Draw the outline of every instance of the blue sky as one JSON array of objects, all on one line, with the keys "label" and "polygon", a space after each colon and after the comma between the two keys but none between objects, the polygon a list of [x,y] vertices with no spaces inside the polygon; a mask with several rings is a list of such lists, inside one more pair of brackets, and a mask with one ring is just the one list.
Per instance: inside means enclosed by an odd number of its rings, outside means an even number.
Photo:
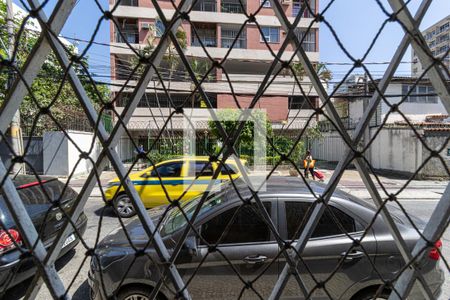
[{"label": "blue sky", "polygon": [[[346,49],[356,58],[360,58],[368,48],[380,26],[387,17],[381,10],[375,0],[335,0],[325,14],[326,19],[335,31]],[[85,40],[90,40],[101,14],[94,0],[79,0],[63,30],[62,34],[67,37]],[[402,37],[403,33],[399,24],[389,22],[367,58],[366,62],[386,62],[390,60]],[[350,61],[339,47],[326,24],[321,24],[319,45],[320,49],[320,58],[322,62],[331,63],[345,63]],[[109,72],[109,47],[100,45],[92,45],[88,53],[92,70],[98,74],[108,76]],[[425,29],[446,16],[450,14],[450,0],[434,0],[422,24],[421,29]],[[107,21],[103,21],[95,38],[95,42],[109,44],[109,25]],[[351,66],[344,66],[328,65],[334,73],[334,81],[341,78]],[[380,77],[387,65],[369,66],[374,77]],[[405,63],[399,67],[398,75],[409,75],[411,64]],[[420,0],[411,0],[408,6],[414,14],[421,2]],[[320,0],[319,5],[322,11],[332,0]],[[108,0],[99,0],[104,10],[108,8]],[[409,63],[411,54],[410,49],[402,60]],[[55,1],[51,0],[46,10],[50,12]],[[78,47],[82,50],[87,44],[80,41]],[[386,0],[379,0],[388,9],[390,8]]]}]

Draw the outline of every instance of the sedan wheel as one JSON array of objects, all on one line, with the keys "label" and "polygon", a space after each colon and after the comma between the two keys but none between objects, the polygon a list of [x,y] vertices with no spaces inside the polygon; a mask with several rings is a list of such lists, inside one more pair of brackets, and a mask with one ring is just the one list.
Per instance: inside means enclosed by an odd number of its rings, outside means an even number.
[{"label": "sedan wheel", "polygon": [[130,199],[127,195],[121,195],[116,198],[114,202],[114,203],[117,213],[120,217],[127,218],[134,216],[136,213],[133,205]]},{"label": "sedan wheel", "polygon": [[369,291],[371,292],[367,292],[360,296],[353,299],[364,300],[385,300],[389,298],[390,292],[386,291],[384,291],[379,295],[376,297],[374,297],[376,293],[376,291]]},{"label": "sedan wheel", "polygon": [[146,296],[140,295],[129,295],[131,296],[127,296],[124,300],[148,300],[150,299]]},{"label": "sedan wheel", "polygon": [[[150,300],[151,289],[149,287],[145,286],[137,285],[139,286],[133,286],[126,288],[122,289],[119,293],[117,299],[120,300]],[[158,295],[157,297],[156,295],[156,300],[162,300],[163,298]]]}]

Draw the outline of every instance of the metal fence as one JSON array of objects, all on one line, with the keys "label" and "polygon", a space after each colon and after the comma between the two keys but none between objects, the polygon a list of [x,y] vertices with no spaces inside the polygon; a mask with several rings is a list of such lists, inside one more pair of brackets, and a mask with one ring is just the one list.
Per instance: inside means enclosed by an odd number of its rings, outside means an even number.
[{"label": "metal fence", "polygon": [[[310,121],[321,113],[340,134],[346,146],[346,150],[322,194],[316,193],[288,153],[279,153],[280,159],[266,178],[283,162],[288,162],[300,173],[302,183],[310,190],[315,200],[306,213],[306,217],[296,229],[296,236],[284,241],[265,208],[257,190],[251,190],[248,198],[242,198],[242,207],[255,202],[254,213],[260,216],[278,243],[279,251],[278,257],[287,260],[271,291],[270,299],[279,299],[291,277],[299,289],[299,297],[309,298],[319,289],[331,297],[326,285],[344,266],[345,259],[357,248],[370,260],[373,272],[377,272],[375,264],[364,248],[364,237],[370,232],[373,221],[365,228],[361,238],[356,239],[348,232],[343,232],[353,242],[332,272],[319,282],[309,270],[300,272],[306,245],[324,213],[330,213],[338,227],[345,228],[340,219],[335,216],[328,205],[345,169],[351,162],[355,165],[377,208],[377,216],[381,214],[405,263],[390,280],[379,278],[380,286],[374,292],[374,299],[388,289],[391,299],[403,299],[407,297],[414,283],[418,283],[425,299],[433,299],[433,294],[420,269],[421,263],[448,226],[450,211],[450,187],[447,188],[423,231],[415,228],[420,237],[412,250],[408,247],[392,214],[386,206],[387,202],[394,202],[402,208],[402,204],[397,200],[398,193],[409,185],[409,179],[397,193],[389,194],[364,156],[373,139],[361,146],[360,142],[380,101],[386,102],[392,112],[399,112],[408,123],[399,104],[391,104],[384,96],[387,87],[410,44],[417,54],[446,110],[450,113],[450,89],[444,78],[441,59],[434,58],[418,28],[432,1],[423,0],[414,17],[403,0],[388,0],[389,7],[384,6],[381,1],[375,0],[386,17],[380,31],[391,21],[401,25],[404,35],[381,81],[375,82],[365,64],[366,58],[371,49],[361,58],[352,57],[339,39],[327,17],[327,10],[337,1],[332,1],[316,15],[306,0],[292,22],[285,13],[280,1],[268,0],[286,35],[279,51],[271,51],[273,59],[265,77],[250,104],[250,108],[255,107],[267,88],[281,71],[290,70],[301,90],[301,84],[292,67],[293,61],[300,61],[321,101],[321,105],[310,115]],[[0,111],[0,133],[4,141],[10,122],[27,94],[33,97],[30,87],[49,53],[53,52],[64,71],[63,81],[67,81],[75,92],[83,109],[103,148],[83,186],[73,206],[68,211],[59,200],[52,202],[51,209],[58,208],[66,218],[51,246],[43,245],[39,230],[35,227],[9,174],[11,167],[7,168],[0,161],[0,177],[4,200],[16,224],[23,241],[23,246],[17,245],[22,253],[22,258],[32,257],[37,269],[33,282],[28,288],[26,298],[33,300],[44,282],[55,299],[70,298],[69,286],[65,286],[55,267],[55,262],[70,231],[76,229],[75,225],[97,182],[104,198],[104,190],[98,178],[110,161],[135,209],[148,239],[147,248],[138,250],[129,239],[137,257],[148,256],[147,249],[153,247],[161,260],[160,280],[149,290],[150,298],[157,298],[162,288],[170,292],[169,298],[191,299],[190,283],[202,266],[200,262],[190,278],[185,278],[177,267],[185,240],[191,235],[204,240],[195,225],[203,204],[208,198],[211,189],[204,193],[193,212],[186,214],[178,199],[172,199],[166,194],[169,206],[164,209],[164,217],[174,206],[182,210],[186,225],[180,239],[169,249],[160,235],[161,221],[154,222],[146,210],[134,185],[128,178],[131,169],[126,170],[115,149],[123,134],[132,137],[126,126],[151,80],[159,80],[169,100],[170,95],[157,69],[171,43],[195,86],[193,93],[199,93],[210,108],[209,96],[201,86],[209,74],[200,78],[194,73],[186,55],[176,38],[176,32],[182,21],[190,23],[199,46],[208,54],[207,46],[188,17],[196,0],[182,0],[172,5],[175,12],[171,19],[164,14],[159,1],[151,1],[166,29],[153,51],[148,56],[136,51],[140,62],[130,76],[140,67],[143,72],[121,114],[114,109],[114,99],[101,99],[100,109],[96,108],[82,84],[77,68],[83,68],[81,61],[87,50],[75,55],[69,55],[65,45],[57,38],[78,0],[58,0],[49,17],[46,12],[47,1],[29,0],[24,3],[30,15],[24,20],[37,19],[43,28],[39,38],[23,65],[19,68],[8,59],[1,58],[0,71],[13,70],[17,76],[11,89],[7,92]],[[333,94],[326,91],[294,30],[304,15],[301,11],[308,11],[315,16],[314,21],[326,26],[333,32],[340,47],[354,63],[347,76],[356,69],[363,69],[377,88],[353,134],[349,136],[331,101]],[[250,280],[245,280],[218,243],[208,245],[207,255],[222,255],[242,288],[240,298],[247,291],[257,298],[262,297],[257,288],[258,281],[265,275],[266,269]],[[231,133],[227,133],[218,122],[219,130],[225,142],[220,156],[210,155],[210,162],[217,162],[219,166],[212,176],[215,180],[224,166],[224,159],[235,153],[234,144],[245,125],[241,124]],[[249,24],[255,25],[264,38],[258,18],[262,6],[252,14],[246,14],[245,4],[239,2],[245,18],[242,28]],[[112,15],[121,1],[117,1],[109,11],[103,11],[99,23],[112,21],[129,48],[133,50]],[[118,121],[110,133],[106,130],[101,116],[106,110],[112,111]],[[431,158],[437,158],[445,165],[441,156],[441,149],[431,149],[409,124],[429,154],[424,164]],[[92,248],[84,243],[86,259],[102,260],[97,241]],[[209,56],[210,66],[208,73],[217,68],[225,74],[224,62],[234,47],[230,47],[223,60],[216,60]],[[37,103],[39,115],[52,116],[52,101],[47,107]],[[177,106],[166,120],[165,127],[176,114],[183,114],[183,106]],[[287,60],[281,58],[290,44],[296,54]],[[27,157],[15,154],[12,162],[28,164]],[[89,152],[80,151],[79,161],[89,160]],[[304,286],[305,275],[313,279],[313,286]],[[298,130],[297,142],[301,140],[306,130]],[[138,155],[133,164],[140,159],[148,159],[147,155]],[[16,37],[23,38],[24,24]],[[445,268],[449,271],[449,262],[443,257]],[[117,291],[104,291],[106,293],[113,292],[111,298],[117,297]],[[143,267],[132,263],[128,269]],[[271,45],[264,39],[265,44],[269,50]],[[379,32],[372,41],[378,41]],[[66,187],[71,183],[70,175]],[[308,99],[302,89],[304,99]],[[101,225],[96,230],[101,231]]]}]

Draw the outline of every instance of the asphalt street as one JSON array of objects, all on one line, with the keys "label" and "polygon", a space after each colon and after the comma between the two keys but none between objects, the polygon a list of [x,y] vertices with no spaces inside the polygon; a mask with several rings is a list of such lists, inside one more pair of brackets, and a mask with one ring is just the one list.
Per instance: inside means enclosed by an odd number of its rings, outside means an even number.
[{"label": "asphalt street", "polygon": [[[398,196],[399,201],[408,213],[417,216],[426,221],[428,221],[443,192],[448,182],[446,181],[411,181],[405,190],[401,192]],[[89,266],[89,259],[85,259],[86,248],[80,243],[76,248],[60,261],[58,265],[59,273],[74,300],[89,299],[89,287],[87,281],[87,274]],[[110,208],[104,209],[104,207],[99,188],[96,187],[88,201],[85,208],[85,212],[88,217],[88,228],[84,238],[86,244],[90,247],[94,247],[96,241],[100,240],[119,225],[118,221]],[[355,171],[346,171],[339,186],[343,190],[361,198],[371,201],[368,192]],[[404,186],[406,180],[384,177],[380,177],[380,181],[384,188],[386,188],[388,193],[395,193]],[[450,261],[450,231],[448,228],[442,238],[443,246],[443,254]],[[446,271],[446,282],[443,287],[443,292],[440,299],[450,299],[450,273]],[[50,294],[45,286],[43,286],[37,298],[44,300],[51,299]],[[79,178],[71,181],[71,185],[75,190],[80,190],[84,182],[84,178]],[[13,293],[15,298],[20,298],[26,289],[27,282],[17,288]],[[102,177],[102,184],[106,184],[106,182],[112,178],[113,174],[109,173],[105,173]],[[328,179],[332,173],[326,172]],[[382,189],[378,184],[378,190],[382,191]],[[380,193],[384,196],[384,192]]]}]

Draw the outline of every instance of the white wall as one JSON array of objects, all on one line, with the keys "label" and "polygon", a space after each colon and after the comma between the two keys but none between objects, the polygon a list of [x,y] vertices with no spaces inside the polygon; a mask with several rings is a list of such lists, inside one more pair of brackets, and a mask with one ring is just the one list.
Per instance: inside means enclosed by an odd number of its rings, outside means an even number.
[{"label": "white wall", "polygon": [[349,116],[352,121],[356,123],[357,121],[358,123],[364,113],[364,101],[362,100],[358,100],[356,101],[351,101],[349,104]]},{"label": "white wall", "polygon": [[332,132],[327,132],[323,133],[323,138],[312,141],[311,146],[311,150],[314,158],[317,159],[329,161],[339,161],[345,153],[346,145],[342,139],[338,132],[334,131]]},{"label": "white wall", "polygon": [[65,137],[63,132],[45,132],[43,139],[43,173],[46,175],[64,175],[69,173],[68,160],[68,145],[67,138]]},{"label": "white wall", "polygon": [[[425,120],[426,115],[433,114],[446,114],[446,111],[440,99],[439,98],[437,103],[418,103],[404,102],[399,106],[400,111],[406,115],[412,121],[416,121],[420,122]],[[402,95],[402,84],[390,84],[387,89],[385,93],[387,95]],[[397,113],[393,113],[389,116],[388,123],[392,123],[398,121],[404,121],[403,117]],[[381,108],[382,120],[383,120],[385,116],[390,110],[389,106],[383,101],[382,102]],[[388,100],[390,104],[399,103],[403,97],[389,97]]]},{"label": "white wall", "polygon": [[[392,129],[382,129],[374,140],[370,147],[370,161],[373,168],[397,171],[411,173],[415,173],[421,164],[422,162],[422,146],[419,139],[415,135],[411,129]],[[376,129],[375,128],[371,130],[371,137],[375,134]]]},{"label": "white wall", "polygon": [[68,131],[67,136],[62,132],[47,132],[44,134],[43,143],[44,144],[43,155],[44,175],[67,176],[73,173],[75,175],[88,174],[92,168],[92,164],[90,160],[84,159],[80,159],[80,154],[83,152],[88,152],[91,159],[95,162],[100,152],[101,148],[96,140],[94,142],[94,134],[89,132]]},{"label": "white wall", "polygon": [[[412,130],[407,128],[383,128],[377,135],[372,142],[370,148],[366,151],[364,155],[374,169],[414,174],[430,156],[429,151],[425,148]],[[450,156],[447,156],[447,150],[450,146],[447,140],[449,134],[444,131],[428,131],[418,130],[418,134],[424,139],[426,144],[433,150],[443,149],[440,153],[442,160],[435,158],[428,160],[418,173],[421,177],[427,178],[438,177],[448,177],[447,169],[450,168]],[[317,159],[336,162],[341,160],[347,148],[339,134],[336,132],[325,132],[322,139],[314,140],[311,147],[313,156]],[[370,134],[372,138],[377,133],[378,127],[371,129]],[[348,134],[352,135],[351,130]]]}]

